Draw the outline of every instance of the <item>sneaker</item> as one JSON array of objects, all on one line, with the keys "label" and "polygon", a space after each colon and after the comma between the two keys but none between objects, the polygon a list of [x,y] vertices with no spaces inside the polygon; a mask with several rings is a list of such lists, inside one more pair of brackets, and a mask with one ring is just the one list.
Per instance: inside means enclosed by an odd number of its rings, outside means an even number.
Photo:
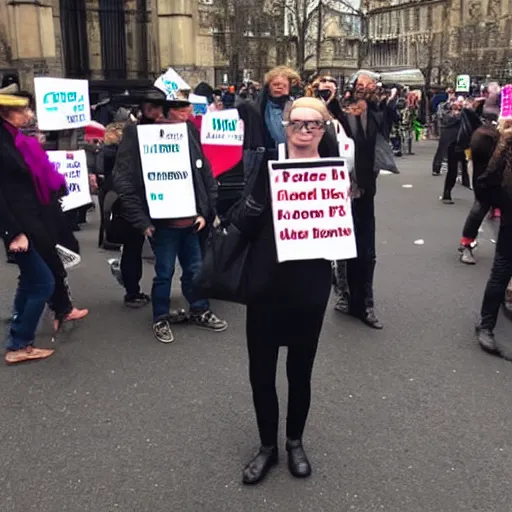
[{"label": "sneaker", "polygon": [[151,299],[147,294],[141,293],[140,292],[136,294],[129,294],[125,295],[124,302],[127,307],[134,308],[140,308],[145,306],[150,303]]},{"label": "sneaker", "polygon": [[226,321],[218,318],[212,311],[209,310],[201,313],[190,313],[189,319],[189,323],[196,326],[201,328],[218,332],[225,331],[228,325]]},{"label": "sneaker", "polygon": [[469,246],[465,246],[461,248],[460,253],[461,253],[460,257],[460,261],[468,265],[474,265],[476,264],[476,260],[474,256],[472,248]]},{"label": "sneaker", "polygon": [[153,323],[152,330],[153,328],[153,333],[157,340],[163,343],[172,343],[174,340],[174,336],[170,326],[169,319],[163,319]]},{"label": "sneaker", "polygon": [[482,349],[487,352],[494,353],[498,353],[498,347],[497,347],[493,332],[491,330],[487,329],[477,326],[475,330],[477,341]]}]

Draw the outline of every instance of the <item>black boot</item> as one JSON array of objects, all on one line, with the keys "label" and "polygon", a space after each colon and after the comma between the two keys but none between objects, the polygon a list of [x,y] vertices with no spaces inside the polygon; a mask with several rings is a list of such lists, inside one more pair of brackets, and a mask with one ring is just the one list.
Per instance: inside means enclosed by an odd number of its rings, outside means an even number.
[{"label": "black boot", "polygon": [[257,455],[248,463],[243,472],[243,483],[247,485],[253,485],[258,483],[264,479],[271,467],[277,464],[278,460],[278,450],[276,445],[272,446],[261,446]]},{"label": "black boot", "polygon": [[288,453],[288,467],[291,474],[298,478],[303,478],[311,476],[312,469],[302,444],[302,440],[292,440],[288,439],[286,445],[286,449]]}]

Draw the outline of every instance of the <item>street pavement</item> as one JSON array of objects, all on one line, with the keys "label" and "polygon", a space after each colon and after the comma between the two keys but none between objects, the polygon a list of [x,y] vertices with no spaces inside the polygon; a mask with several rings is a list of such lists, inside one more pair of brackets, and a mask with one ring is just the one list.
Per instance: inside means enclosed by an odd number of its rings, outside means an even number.
[{"label": "street pavement", "polygon": [[[0,366],[0,512],[343,512],[347,511],[438,512],[507,512],[512,510],[512,437],[510,433],[512,410],[512,364],[482,352],[475,343],[473,331],[493,256],[496,227],[487,221],[481,235],[476,267],[460,264],[457,249],[462,226],[472,202],[472,193],[458,185],[454,192],[455,206],[442,205],[439,200],[443,179],[431,176],[430,165],[436,146],[431,141],[416,146],[416,155],[398,159],[401,174],[380,176],[377,200],[378,263],[374,282],[378,312],[386,328],[378,332],[333,311],[331,304],[326,316],[313,378],[313,402],[304,441],[313,466],[314,476],[302,482],[287,473],[284,440],[286,381],[282,353],[278,381],[282,407],[281,463],[259,487],[247,488],[241,484],[241,470],[259,445],[247,373],[243,307],[215,302],[214,311],[229,321],[229,331],[217,335],[187,326],[175,327],[175,344],[160,344],[151,336],[150,309],[127,310],[122,303],[122,291],[110,274],[107,261],[113,254],[96,249],[97,222],[93,219],[78,235],[83,249],[83,264],[69,273],[75,304],[90,309],[90,317],[58,340],[56,354],[47,361],[13,367]],[[16,278],[16,268],[1,262],[1,316],[8,317]],[[40,329],[39,345],[50,345],[50,325],[47,318]],[[501,317],[496,336],[511,336],[511,324]],[[144,288],[149,292],[152,274],[150,263],[145,263]],[[185,306],[176,286],[173,306]]]}]

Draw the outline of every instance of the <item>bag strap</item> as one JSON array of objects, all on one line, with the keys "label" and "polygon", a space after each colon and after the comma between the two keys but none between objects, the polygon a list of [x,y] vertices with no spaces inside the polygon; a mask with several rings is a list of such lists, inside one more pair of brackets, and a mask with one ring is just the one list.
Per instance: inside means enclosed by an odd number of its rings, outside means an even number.
[{"label": "bag strap", "polygon": [[282,143],[278,145],[278,161],[286,160],[286,145],[283,143]]}]

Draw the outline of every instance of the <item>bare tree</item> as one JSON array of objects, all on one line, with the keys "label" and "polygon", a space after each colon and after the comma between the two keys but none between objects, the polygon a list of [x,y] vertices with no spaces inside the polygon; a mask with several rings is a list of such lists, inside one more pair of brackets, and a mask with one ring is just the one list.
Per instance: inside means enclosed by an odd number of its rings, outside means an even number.
[{"label": "bare tree", "polygon": [[316,56],[316,67],[319,71],[322,48],[322,44],[324,40],[324,14],[327,9],[339,12],[345,12],[355,15],[361,19],[362,25],[366,22],[366,16],[364,12],[353,6],[350,0],[284,0],[284,30],[289,42],[294,45],[296,66],[302,76],[308,62]]},{"label": "bare tree", "polygon": [[11,64],[12,60],[12,49],[3,25],[0,25],[0,53],[3,54],[3,58],[7,64]]},{"label": "bare tree", "polygon": [[272,33],[276,34],[272,28],[272,13],[265,8],[266,4],[265,0],[219,0],[214,17],[214,27],[217,34],[217,43],[221,52],[229,62],[229,74],[231,82],[238,83],[243,80],[243,69],[249,69],[253,70],[259,78],[267,68],[268,56],[271,44],[276,44],[276,40],[271,38]]}]

